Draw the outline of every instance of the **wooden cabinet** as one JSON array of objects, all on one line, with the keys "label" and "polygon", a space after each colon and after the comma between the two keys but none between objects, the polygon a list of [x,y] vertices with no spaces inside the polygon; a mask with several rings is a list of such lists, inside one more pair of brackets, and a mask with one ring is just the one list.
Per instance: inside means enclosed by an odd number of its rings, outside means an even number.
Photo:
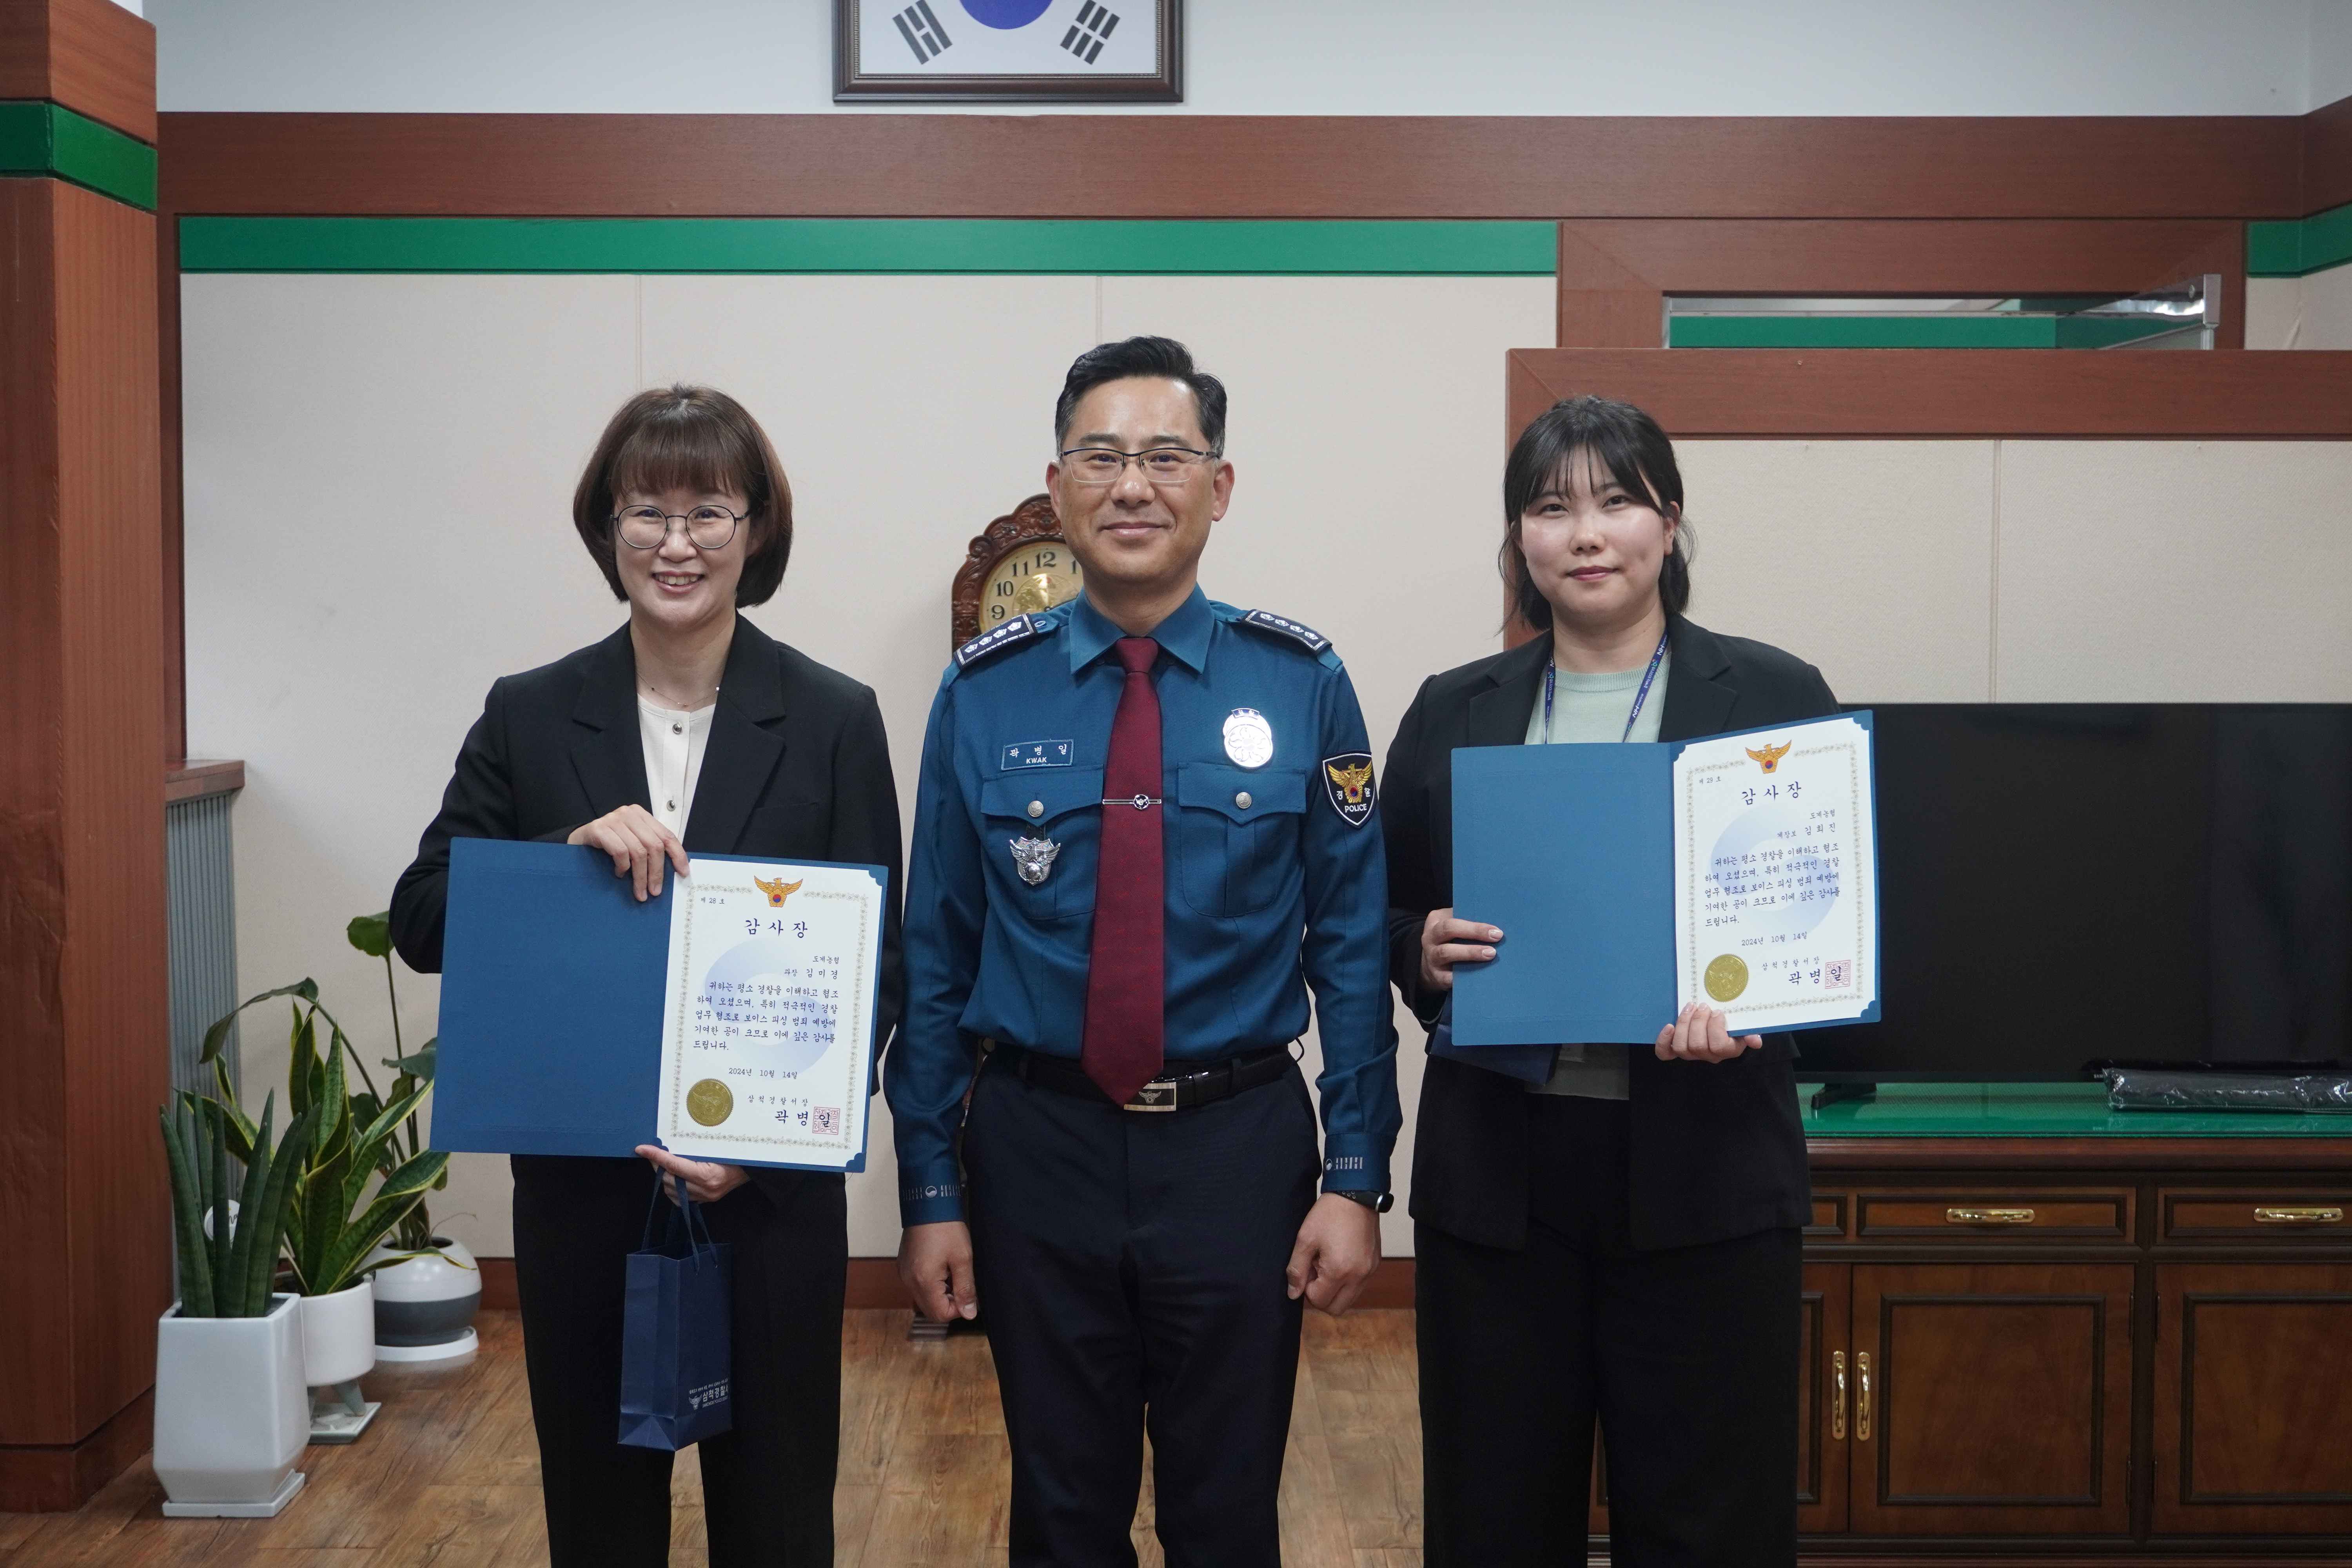
[{"label": "wooden cabinet", "polygon": [[2256,1262],[2159,1264],[2157,1268],[2158,1312],[2154,1376],[2154,1527],[2158,1533],[2352,1533],[2352,1265]]},{"label": "wooden cabinet", "polygon": [[[1814,1141],[1815,1195],[1804,1237],[1796,1491],[1804,1558],[1885,1563],[2020,1557],[2048,1564],[2162,1557],[2184,1563],[2297,1559],[2352,1563],[2352,1139],[1880,1138]],[[1605,1458],[1597,1458],[1591,1510],[1596,1538],[1606,1533]]]},{"label": "wooden cabinet", "polygon": [[1950,1535],[2127,1533],[2130,1524],[2128,1480],[2132,1352],[2130,1326],[2133,1269],[2126,1264],[1857,1265],[1853,1268],[1851,1345],[1854,1369],[1850,1529],[1862,1533]]}]

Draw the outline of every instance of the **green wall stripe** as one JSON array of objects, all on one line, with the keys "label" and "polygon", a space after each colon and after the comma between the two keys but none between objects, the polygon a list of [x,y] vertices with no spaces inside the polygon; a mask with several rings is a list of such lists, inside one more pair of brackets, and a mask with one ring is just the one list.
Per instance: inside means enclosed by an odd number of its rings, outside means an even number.
[{"label": "green wall stripe", "polygon": [[1675,348],[1885,348],[2002,349],[2098,348],[2171,331],[2183,323],[2015,315],[1865,316],[1839,317],[1768,316],[1687,316],[1669,318],[1668,346]]},{"label": "green wall stripe", "polygon": [[974,273],[1551,276],[1555,270],[1556,226],[1540,221],[650,218],[190,217],[180,220],[180,260],[183,272],[745,273]]},{"label": "green wall stripe", "polygon": [[156,205],[156,154],[153,148],[58,104],[36,101],[0,102],[0,175],[26,175],[61,178],[151,212]]},{"label": "green wall stripe", "polygon": [[2249,222],[2247,271],[2252,277],[2298,277],[2352,262],[2352,204],[2295,220]]}]

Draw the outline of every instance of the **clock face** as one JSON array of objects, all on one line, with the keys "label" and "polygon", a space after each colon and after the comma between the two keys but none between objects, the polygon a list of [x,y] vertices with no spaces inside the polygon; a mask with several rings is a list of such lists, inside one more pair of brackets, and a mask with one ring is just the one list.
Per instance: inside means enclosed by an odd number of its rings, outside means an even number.
[{"label": "clock face", "polygon": [[1026,542],[998,561],[982,582],[977,632],[984,632],[995,626],[1024,614],[1040,612],[1074,597],[1083,586],[1082,568],[1060,539],[1044,539]]}]

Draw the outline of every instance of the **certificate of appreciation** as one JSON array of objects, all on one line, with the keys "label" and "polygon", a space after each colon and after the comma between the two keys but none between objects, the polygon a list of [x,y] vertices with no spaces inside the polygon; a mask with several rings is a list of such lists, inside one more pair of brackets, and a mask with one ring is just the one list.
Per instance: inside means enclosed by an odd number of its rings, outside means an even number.
[{"label": "certificate of appreciation", "polygon": [[1697,1001],[1722,1009],[1734,1033],[1764,1033],[1878,1018],[1878,914],[1870,713],[1859,711],[1687,742],[1458,748],[1454,753],[1454,897],[1458,918],[1491,921],[1507,932],[1493,962],[1455,971],[1451,1043],[1462,1047],[1618,1043],[1649,1047],[1683,1006]]},{"label": "certificate of appreciation", "polygon": [[656,1130],[665,1147],[691,1158],[842,1170],[862,1170],[866,1145],[874,1003],[885,903],[883,885],[865,868],[835,865],[795,865],[695,857],[671,903]]},{"label": "certificate of appreciation", "polygon": [[1860,1019],[1878,1000],[1878,939],[1871,728],[1850,715],[1683,744],[1673,762],[1676,1007],[1700,1002],[1723,1010],[1732,1033]]}]

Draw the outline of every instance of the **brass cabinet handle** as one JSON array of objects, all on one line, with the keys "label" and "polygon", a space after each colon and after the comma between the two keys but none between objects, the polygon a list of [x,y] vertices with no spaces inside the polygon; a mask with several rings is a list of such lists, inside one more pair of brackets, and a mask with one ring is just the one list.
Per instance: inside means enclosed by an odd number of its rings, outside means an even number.
[{"label": "brass cabinet handle", "polygon": [[2035,1221],[2035,1210],[2029,1208],[1950,1207],[1946,1212],[1947,1223],[1957,1225],[2030,1226]]},{"label": "brass cabinet handle", "polygon": [[1842,1442],[1846,1436],[1847,1389],[1847,1358],[1845,1351],[1839,1351],[1832,1353],[1834,1390],[1832,1417],[1832,1437]]},{"label": "brass cabinet handle", "polygon": [[2342,1223],[2345,1211],[2339,1206],[2317,1205],[2298,1205],[2294,1206],[2256,1206],[2252,1212],[2257,1224],[2297,1225],[2331,1225]]},{"label": "brass cabinet handle", "polygon": [[1870,1355],[1867,1351],[1857,1352],[1855,1359],[1859,1384],[1856,1411],[1856,1436],[1859,1441],[1869,1441],[1871,1436],[1872,1390]]}]

